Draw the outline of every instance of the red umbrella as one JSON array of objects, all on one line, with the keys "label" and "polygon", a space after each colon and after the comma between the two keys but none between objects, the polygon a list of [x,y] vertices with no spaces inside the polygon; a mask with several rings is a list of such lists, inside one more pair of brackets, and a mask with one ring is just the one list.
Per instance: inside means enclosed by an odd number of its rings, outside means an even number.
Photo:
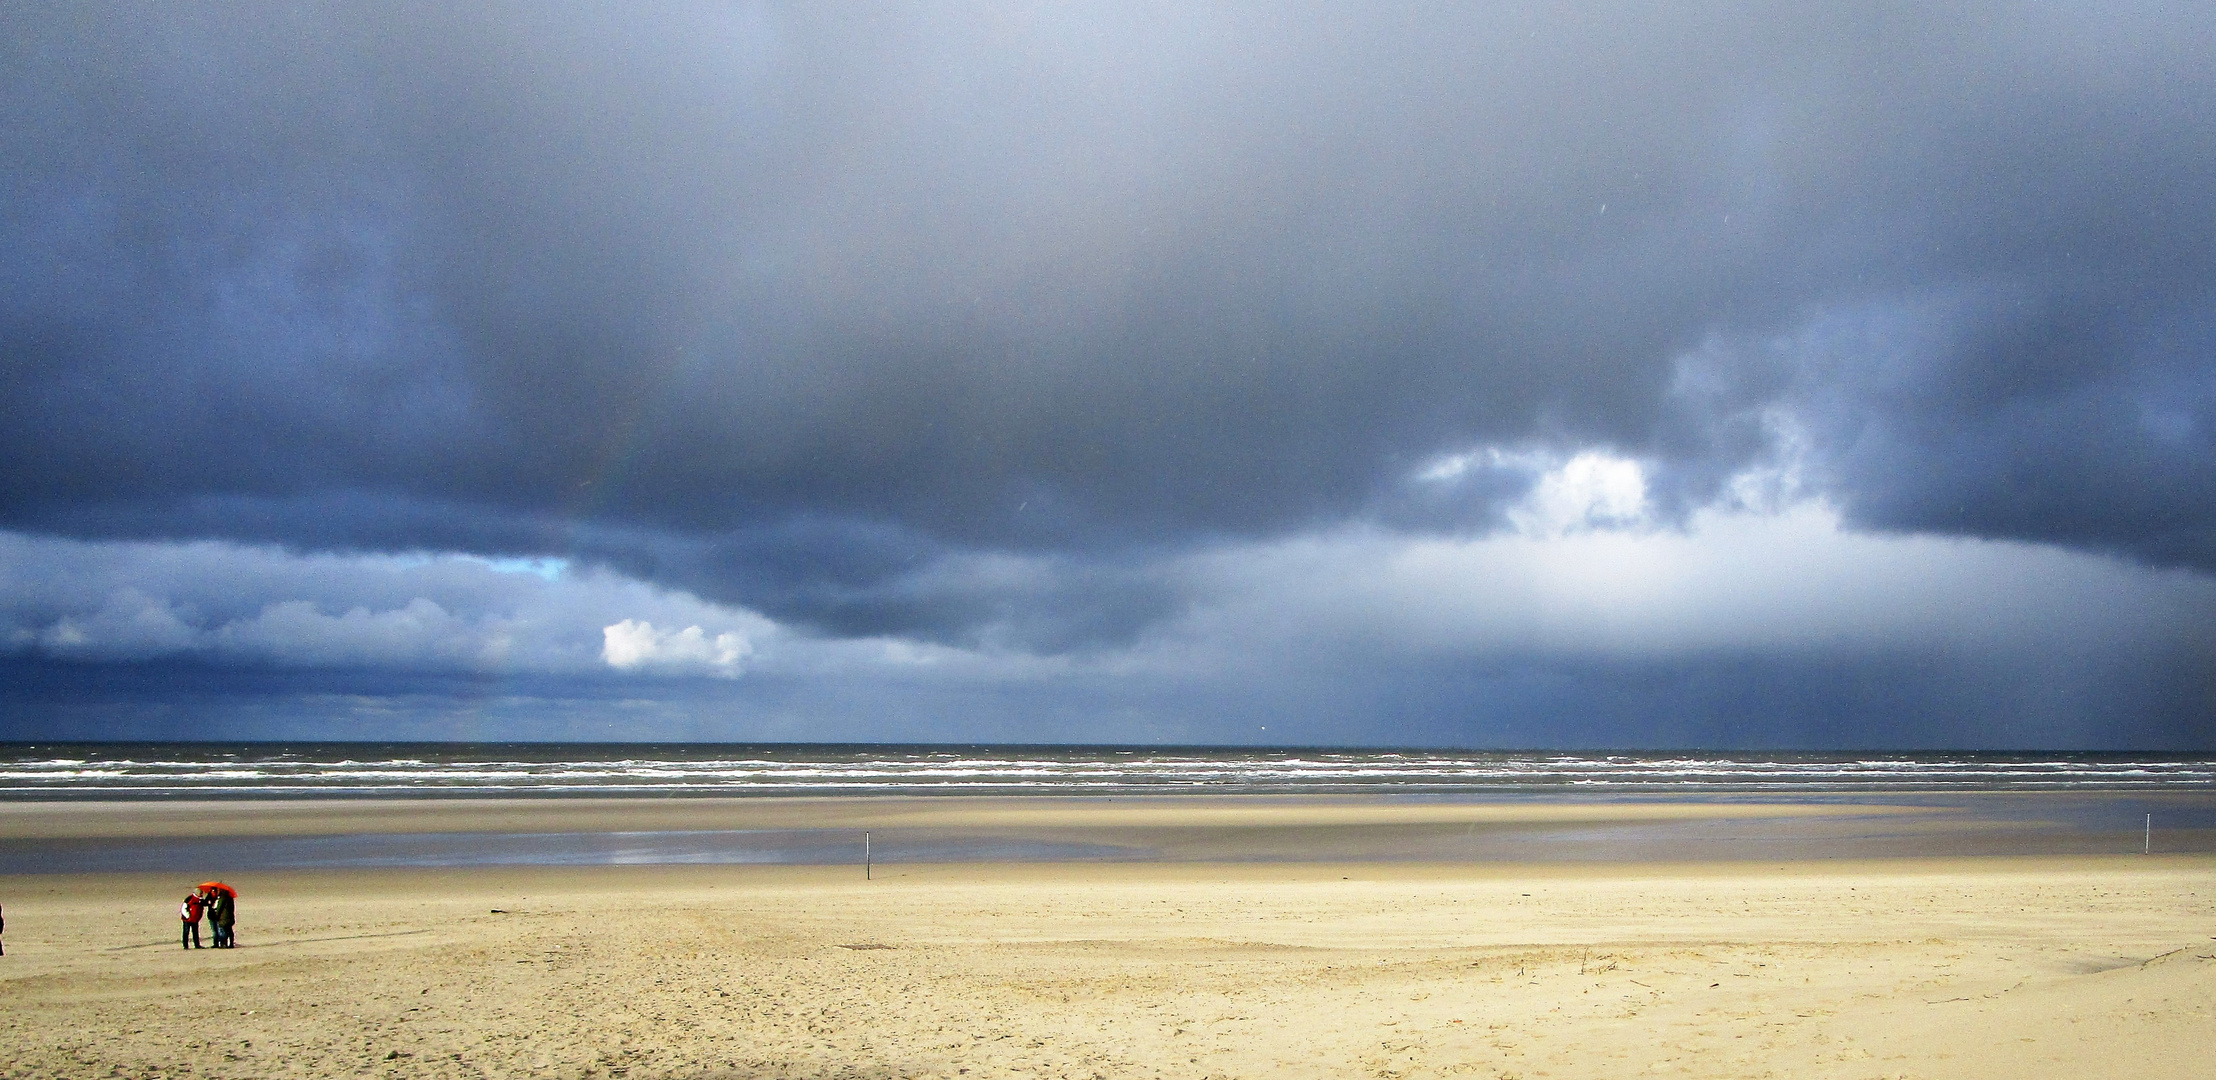
[{"label": "red umbrella", "polygon": [[201,891],[220,891],[235,900],[238,896],[237,890],[217,880],[203,883],[197,887]]}]

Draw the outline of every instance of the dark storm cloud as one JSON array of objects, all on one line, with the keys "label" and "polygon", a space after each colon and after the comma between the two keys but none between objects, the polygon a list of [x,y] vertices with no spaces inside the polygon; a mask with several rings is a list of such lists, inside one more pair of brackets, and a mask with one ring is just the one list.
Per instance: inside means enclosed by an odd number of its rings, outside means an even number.
[{"label": "dark storm cloud", "polygon": [[1529,479],[1492,473],[1446,495],[1407,484],[1433,458],[1485,447],[1607,447],[1652,461],[1658,498],[1697,507],[1738,468],[1775,452],[1780,410],[1805,440],[1809,477],[1866,526],[2046,540],[2216,568],[2210,316],[2216,283],[2216,20],[2172,5],[1319,5],[1250,11],[1124,4],[978,10],[831,6],[164,5],[12,9],[0,49],[0,525],[84,536],[221,537],[319,547],[575,553],[837,632],[902,632],[956,641],[1034,618],[1033,644],[1124,639],[1184,601],[1147,574],[1072,564],[1050,584],[970,573],[981,550],[1079,558],[1289,532],[1367,515],[1419,530],[1489,528]]},{"label": "dark storm cloud", "polygon": [[1824,412],[1836,485],[1862,521],[1882,527],[2024,538],[2127,552],[2147,559],[2211,568],[2216,554],[2216,450],[2216,294],[2189,310],[2147,310],[2138,297],[2110,296],[1988,296],[1948,305],[1939,340],[1921,342],[1930,361],[1907,376],[1833,368],[1828,384],[1812,389],[1834,406]]}]

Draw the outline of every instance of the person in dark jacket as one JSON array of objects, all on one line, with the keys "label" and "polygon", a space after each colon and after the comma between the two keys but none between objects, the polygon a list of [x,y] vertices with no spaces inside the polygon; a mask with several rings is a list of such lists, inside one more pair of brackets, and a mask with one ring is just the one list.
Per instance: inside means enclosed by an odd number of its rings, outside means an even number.
[{"label": "person in dark jacket", "polygon": [[208,914],[214,937],[214,948],[235,948],[235,900],[229,892],[216,890],[211,898]]}]

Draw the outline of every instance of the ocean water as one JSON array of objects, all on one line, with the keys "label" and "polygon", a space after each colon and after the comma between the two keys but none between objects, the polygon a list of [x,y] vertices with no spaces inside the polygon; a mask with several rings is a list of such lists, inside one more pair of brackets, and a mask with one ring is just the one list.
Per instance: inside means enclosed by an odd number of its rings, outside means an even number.
[{"label": "ocean water", "polygon": [[[243,818],[272,800],[533,797],[1171,795],[1346,796],[1425,801],[1678,799],[1846,804],[1824,817],[1550,824],[1506,828],[1444,827],[1308,832],[1291,847],[1283,836],[1205,830],[1199,838],[1145,829],[882,829],[874,837],[877,862],[1230,860],[1513,861],[1882,857],[1945,854],[2124,853],[2146,846],[2145,815],[2156,814],[2161,852],[2216,852],[2216,758],[2139,756],[1548,754],[1405,750],[969,746],[254,744],[0,744],[0,801],[235,801]],[[848,864],[862,861],[862,837],[852,829],[751,829],[529,833],[396,833],[367,827],[348,835],[0,839],[0,874],[119,871],[237,874],[262,870],[383,866],[726,864]],[[1909,817],[1856,806],[1916,807]]]},{"label": "ocean water", "polygon": [[938,794],[1135,795],[1191,793],[1440,795],[1445,796],[1800,794],[2001,790],[2110,792],[2216,790],[2216,758],[2139,755],[1717,755],[1687,752],[1579,754],[1396,750],[1115,747],[659,744],[344,744],[0,743],[0,799],[149,799],[258,797],[920,795]]}]

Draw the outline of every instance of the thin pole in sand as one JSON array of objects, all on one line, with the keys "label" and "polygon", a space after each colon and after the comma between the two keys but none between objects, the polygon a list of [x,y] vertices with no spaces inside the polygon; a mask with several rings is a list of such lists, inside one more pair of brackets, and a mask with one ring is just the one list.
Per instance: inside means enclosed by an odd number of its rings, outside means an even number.
[{"label": "thin pole in sand", "polygon": [[865,870],[865,880],[873,880],[873,870],[870,840],[870,833],[865,830],[864,836]]},{"label": "thin pole in sand", "polygon": [[2143,855],[2151,854],[2151,812],[2146,817],[2145,831],[2143,837]]}]

